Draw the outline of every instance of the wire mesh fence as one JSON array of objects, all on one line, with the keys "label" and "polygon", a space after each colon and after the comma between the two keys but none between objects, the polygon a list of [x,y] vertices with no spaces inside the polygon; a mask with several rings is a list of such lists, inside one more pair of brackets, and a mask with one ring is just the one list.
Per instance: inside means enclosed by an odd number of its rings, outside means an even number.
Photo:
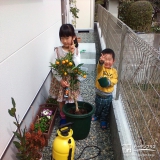
[{"label": "wire mesh fence", "polygon": [[120,93],[121,94],[124,109],[126,113],[133,138],[137,151],[139,159],[152,160],[156,160],[160,159],[160,53],[154,48],[148,44],[143,40],[127,26],[123,22],[116,18],[106,10],[106,9],[99,5],[98,8],[98,23],[101,30],[101,36],[104,38],[105,44],[108,48],[111,48],[115,51],[116,55],[115,67],[118,71],[119,77],[119,82],[117,86],[117,99]]}]

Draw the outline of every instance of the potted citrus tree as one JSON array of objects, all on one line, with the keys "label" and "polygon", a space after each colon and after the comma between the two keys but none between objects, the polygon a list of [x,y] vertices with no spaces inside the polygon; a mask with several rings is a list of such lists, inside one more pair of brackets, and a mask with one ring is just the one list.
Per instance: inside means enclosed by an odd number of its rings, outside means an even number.
[{"label": "potted citrus tree", "polygon": [[40,160],[42,157],[41,151],[45,145],[45,138],[41,131],[41,130],[38,129],[36,132],[35,130],[33,122],[30,126],[29,130],[26,129],[26,127],[23,129],[22,130],[16,114],[16,104],[13,98],[12,99],[12,103],[13,107],[10,109],[8,109],[8,111],[9,115],[15,118],[15,121],[13,122],[17,127],[17,131],[13,132],[17,140],[13,141],[14,144],[18,151],[16,154],[17,159],[22,160]]},{"label": "potted citrus tree", "polygon": [[[85,79],[87,75],[87,73],[82,66],[84,64],[80,64],[76,66],[74,64],[73,58],[73,54],[69,52],[65,57],[56,59],[55,63],[50,63],[51,65],[50,67],[54,70],[56,71],[55,74],[60,76],[64,79],[66,79],[67,76],[71,77],[69,79],[69,88],[67,89],[71,90],[70,95],[68,95],[74,99],[74,103],[69,103],[63,106],[63,111],[66,116],[67,123],[68,122],[74,122],[72,126],[73,132],[73,138],[76,139],[84,139],[88,135],[90,128],[91,121],[91,117],[94,112],[94,108],[91,104],[87,102],[77,101],[76,97],[72,91],[75,91],[79,86],[79,82]],[[84,124],[86,125],[84,128]]]}]

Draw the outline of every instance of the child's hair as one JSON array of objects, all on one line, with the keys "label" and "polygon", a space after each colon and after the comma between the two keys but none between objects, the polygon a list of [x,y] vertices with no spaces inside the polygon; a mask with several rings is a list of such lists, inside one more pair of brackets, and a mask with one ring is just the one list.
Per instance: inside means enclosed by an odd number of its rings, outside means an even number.
[{"label": "child's hair", "polygon": [[[61,28],[60,26],[59,35],[60,40],[61,38],[62,37],[70,37],[68,36],[76,37],[75,31],[73,26],[70,24],[62,24]],[[78,47],[78,43],[77,38],[75,38],[74,42],[76,49]]]},{"label": "child's hair", "polygon": [[115,54],[113,50],[109,48],[107,48],[101,51],[103,52],[100,53],[104,54],[108,54],[112,55],[113,60],[115,60]]}]

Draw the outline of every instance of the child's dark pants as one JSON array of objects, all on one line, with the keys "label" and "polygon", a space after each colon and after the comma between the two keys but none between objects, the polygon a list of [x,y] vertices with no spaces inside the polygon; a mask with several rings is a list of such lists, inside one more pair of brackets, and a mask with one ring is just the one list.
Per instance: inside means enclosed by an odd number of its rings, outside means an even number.
[{"label": "child's dark pants", "polygon": [[98,117],[96,118],[101,120],[99,121],[105,121],[106,123],[106,119],[109,113],[109,110],[111,105],[112,99],[112,95],[107,95],[109,96],[102,97],[96,94],[95,102],[96,106],[95,117]]}]

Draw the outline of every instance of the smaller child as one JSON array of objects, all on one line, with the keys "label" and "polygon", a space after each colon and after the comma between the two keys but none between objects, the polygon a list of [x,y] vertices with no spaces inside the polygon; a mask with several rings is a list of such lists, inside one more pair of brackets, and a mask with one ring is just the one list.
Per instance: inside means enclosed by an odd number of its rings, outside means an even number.
[{"label": "smaller child", "polygon": [[95,114],[92,118],[92,121],[100,120],[100,125],[102,129],[108,128],[107,127],[107,115],[109,114],[109,110],[111,105],[112,99],[112,93],[114,89],[114,85],[118,82],[118,76],[117,72],[115,68],[112,68],[113,63],[114,65],[115,59],[115,54],[113,50],[108,48],[102,51],[101,54],[99,61],[97,65],[97,75],[95,85],[96,89],[95,90],[96,94],[95,101],[96,109]]}]

